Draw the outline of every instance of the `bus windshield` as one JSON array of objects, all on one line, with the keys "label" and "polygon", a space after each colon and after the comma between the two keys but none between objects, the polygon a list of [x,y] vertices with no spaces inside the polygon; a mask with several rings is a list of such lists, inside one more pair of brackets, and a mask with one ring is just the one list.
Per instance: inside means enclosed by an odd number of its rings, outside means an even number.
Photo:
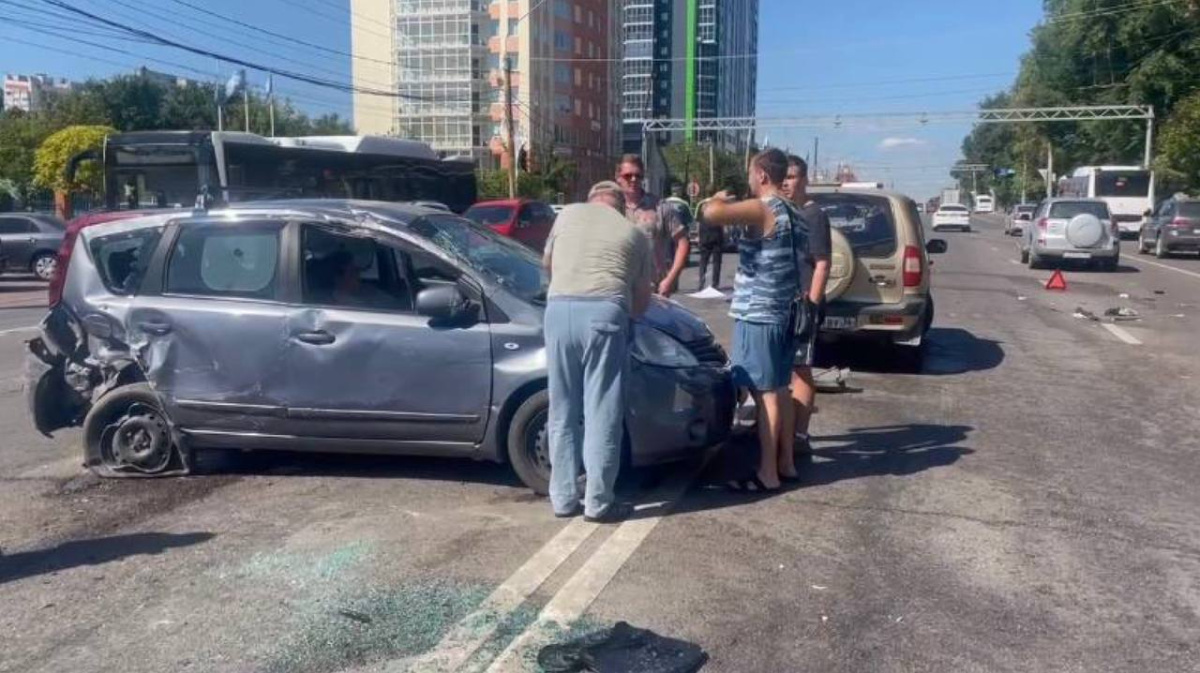
[{"label": "bus windshield", "polygon": [[1151,177],[1149,171],[1137,170],[1124,170],[1120,171],[1098,171],[1095,178],[1095,197],[1147,197],[1150,193],[1150,185]]},{"label": "bus windshield", "polygon": [[109,144],[106,153],[106,198],[108,207],[114,209],[173,208],[193,207],[202,184],[216,185],[216,174],[210,158],[202,159],[205,154],[200,146],[179,144]]}]

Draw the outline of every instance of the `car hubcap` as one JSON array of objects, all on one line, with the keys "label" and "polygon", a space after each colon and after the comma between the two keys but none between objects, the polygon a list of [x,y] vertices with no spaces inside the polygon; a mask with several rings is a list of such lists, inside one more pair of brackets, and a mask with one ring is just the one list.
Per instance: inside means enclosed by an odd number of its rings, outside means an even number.
[{"label": "car hubcap", "polygon": [[170,460],[172,443],[166,422],[156,410],[146,405],[136,404],[130,407],[126,414],[106,428],[102,437],[102,449],[105,462],[115,469],[128,469],[148,473],[156,473],[166,468]]},{"label": "car hubcap", "polygon": [[53,277],[56,267],[56,260],[51,257],[42,257],[37,260],[35,264],[35,274],[43,279],[49,279]]}]

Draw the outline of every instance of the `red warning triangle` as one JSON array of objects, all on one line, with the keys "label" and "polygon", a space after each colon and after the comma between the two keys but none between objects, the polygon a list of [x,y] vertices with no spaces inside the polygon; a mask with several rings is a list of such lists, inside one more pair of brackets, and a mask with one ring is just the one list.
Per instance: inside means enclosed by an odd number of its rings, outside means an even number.
[{"label": "red warning triangle", "polygon": [[1045,286],[1045,290],[1067,291],[1067,283],[1061,270],[1055,270]]}]

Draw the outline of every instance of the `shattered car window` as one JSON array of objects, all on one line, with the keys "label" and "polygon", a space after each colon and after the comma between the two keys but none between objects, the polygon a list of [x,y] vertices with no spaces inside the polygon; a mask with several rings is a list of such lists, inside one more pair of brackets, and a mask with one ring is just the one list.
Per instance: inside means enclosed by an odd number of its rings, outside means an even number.
[{"label": "shattered car window", "polygon": [[167,292],[181,294],[228,296],[252,298],[270,298],[274,296],[279,247],[279,227],[231,228],[214,226],[184,228],[177,239],[168,267]]},{"label": "shattered car window", "polygon": [[110,292],[120,295],[133,294],[139,286],[162,234],[162,228],[152,228],[98,237],[90,243],[90,251],[102,281]]},{"label": "shattered car window", "polygon": [[507,238],[495,234],[460,217],[449,215],[443,216],[433,215],[416,219],[409,227],[410,231],[427,239],[446,253],[485,278],[501,286],[523,300],[534,303],[545,302],[548,281],[538,255],[528,248]]}]

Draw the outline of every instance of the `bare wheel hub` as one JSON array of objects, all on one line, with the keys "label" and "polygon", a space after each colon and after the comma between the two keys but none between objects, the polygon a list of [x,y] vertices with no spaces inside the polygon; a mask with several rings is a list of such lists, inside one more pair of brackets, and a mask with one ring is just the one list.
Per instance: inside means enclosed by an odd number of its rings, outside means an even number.
[{"label": "bare wheel hub", "polygon": [[169,428],[160,413],[147,405],[135,404],[130,407],[126,414],[107,427],[104,433],[105,457],[113,467],[151,473],[159,472],[166,468],[171,458],[172,444]]}]

